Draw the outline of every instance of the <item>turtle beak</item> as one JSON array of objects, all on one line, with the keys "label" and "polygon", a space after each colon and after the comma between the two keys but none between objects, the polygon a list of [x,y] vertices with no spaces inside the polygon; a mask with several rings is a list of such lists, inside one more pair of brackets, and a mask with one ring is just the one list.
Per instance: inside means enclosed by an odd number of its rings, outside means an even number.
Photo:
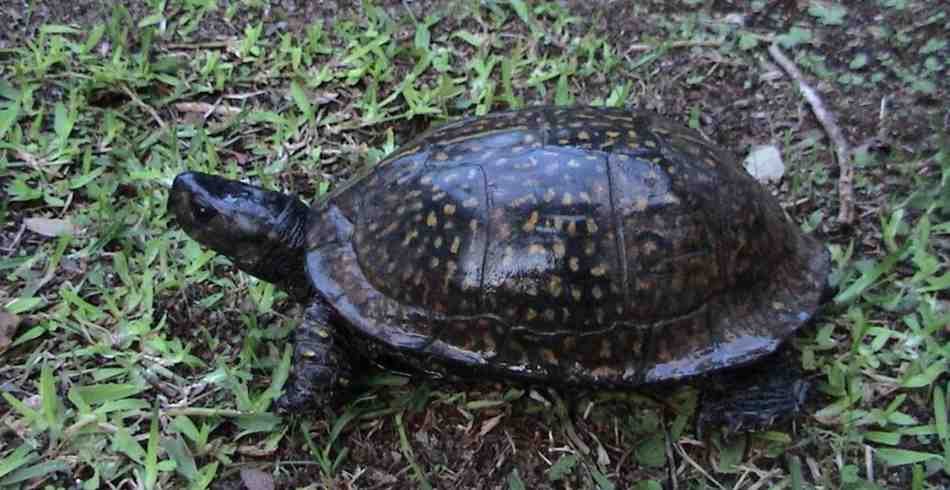
[{"label": "turtle beak", "polygon": [[267,281],[306,289],[308,283],[303,275],[304,231],[309,208],[295,197],[264,189],[236,181],[197,172],[185,172],[175,178],[168,199],[168,209],[175,217],[177,224],[191,237],[203,245],[230,258],[238,268]]},{"label": "turtle beak", "polygon": [[237,231],[232,227],[242,224],[247,224],[246,228],[251,228],[250,234],[265,232],[259,222],[266,222],[273,210],[256,208],[269,204],[257,195],[264,194],[263,190],[246,184],[199,172],[186,172],[177,176],[173,183],[169,198],[168,207],[175,216],[178,223],[190,236],[232,234]]}]

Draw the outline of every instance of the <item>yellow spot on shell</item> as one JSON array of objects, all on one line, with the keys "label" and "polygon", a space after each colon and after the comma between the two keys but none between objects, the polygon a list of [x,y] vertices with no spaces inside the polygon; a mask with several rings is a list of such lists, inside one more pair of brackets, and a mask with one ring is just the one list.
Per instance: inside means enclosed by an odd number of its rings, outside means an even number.
[{"label": "yellow spot on shell", "polygon": [[646,197],[641,197],[636,200],[636,201],[634,206],[637,211],[644,211],[648,206],[648,201]]},{"label": "yellow spot on shell", "polygon": [[590,135],[587,131],[581,130],[583,131],[578,132],[577,137],[581,140],[586,141],[590,139]]},{"label": "yellow spot on shell", "polygon": [[533,232],[535,229],[539,219],[539,214],[536,210],[531,213],[529,218],[522,227],[523,231],[528,232]]},{"label": "yellow spot on shell", "polygon": [[450,250],[452,254],[458,254],[458,253],[460,246],[461,241],[459,237],[455,236],[450,247]]},{"label": "yellow spot on shell", "polygon": [[591,370],[591,374],[593,375],[594,379],[602,379],[606,378],[615,377],[619,372],[617,369],[610,366],[600,366]]},{"label": "yellow spot on shell", "polygon": [[586,218],[586,224],[588,232],[591,234],[597,233],[598,227],[594,219],[590,218]]},{"label": "yellow spot on shell", "polygon": [[561,277],[557,276],[552,276],[549,281],[548,286],[548,290],[553,297],[559,297],[563,290]]},{"label": "yellow spot on shell", "polygon": [[610,138],[615,139],[620,136],[620,133],[621,132],[608,130],[605,134]]},{"label": "yellow spot on shell", "polygon": [[600,277],[605,275],[607,271],[607,266],[602,263],[591,269],[591,274],[595,276]]},{"label": "yellow spot on shell", "polygon": [[417,236],[418,238],[418,230],[414,229],[412,231],[406,234],[402,243],[402,246],[408,246]]},{"label": "yellow spot on shell", "polygon": [[536,310],[532,308],[528,308],[527,313],[526,311],[525,317],[526,321],[532,321],[536,318],[538,314]]},{"label": "yellow spot on shell", "polygon": [[454,214],[456,210],[456,206],[454,204],[448,203],[443,207],[444,214],[448,215],[452,215]]},{"label": "yellow spot on shell", "polygon": [[435,212],[431,211],[427,217],[426,220],[426,224],[431,227],[434,227],[438,224],[438,220]]},{"label": "yellow spot on shell", "polygon": [[571,257],[568,262],[570,268],[572,272],[577,272],[579,269],[579,258],[577,257]]},{"label": "yellow spot on shell", "polygon": [[389,234],[396,230],[399,226],[399,222],[394,222],[389,225],[381,232],[381,236],[384,236]]},{"label": "yellow spot on shell", "polygon": [[589,240],[588,239],[585,243],[585,254],[589,256],[593,256],[596,251],[596,247],[593,241]]},{"label": "yellow spot on shell", "polygon": [[582,296],[582,292],[580,288],[576,286],[571,286],[571,294],[574,300],[579,302],[581,300]]},{"label": "yellow spot on shell", "polygon": [[438,237],[437,235],[435,239],[433,242],[433,247],[437,249],[442,247],[443,242],[443,238],[440,234]]},{"label": "yellow spot on shell", "polygon": [[512,246],[507,246],[504,253],[502,260],[502,267],[509,267],[513,261],[514,257],[514,250]]},{"label": "yellow spot on shell", "polygon": [[470,229],[473,233],[477,231],[479,224],[477,219],[472,219],[469,224]]},{"label": "yellow spot on shell", "polygon": [[599,354],[602,359],[609,359],[611,356],[611,342],[604,338],[601,342],[601,346]]}]

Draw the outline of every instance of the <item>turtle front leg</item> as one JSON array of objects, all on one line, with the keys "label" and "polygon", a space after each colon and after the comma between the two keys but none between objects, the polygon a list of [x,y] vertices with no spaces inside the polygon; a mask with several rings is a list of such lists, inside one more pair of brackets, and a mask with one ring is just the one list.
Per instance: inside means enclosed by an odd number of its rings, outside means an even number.
[{"label": "turtle front leg", "polygon": [[331,401],[337,393],[339,386],[347,384],[350,378],[351,370],[346,354],[342,349],[329,319],[329,308],[319,299],[307,309],[303,323],[294,331],[294,353],[290,379],[282,395],[276,402],[278,411],[284,413],[292,413],[311,408],[318,408]]}]

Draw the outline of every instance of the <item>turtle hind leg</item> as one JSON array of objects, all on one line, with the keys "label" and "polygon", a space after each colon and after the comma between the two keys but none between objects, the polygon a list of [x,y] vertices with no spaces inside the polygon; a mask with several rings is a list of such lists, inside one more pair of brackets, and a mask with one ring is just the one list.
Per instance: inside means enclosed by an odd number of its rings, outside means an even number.
[{"label": "turtle hind leg", "polygon": [[808,398],[810,383],[804,379],[801,371],[789,357],[780,353],[751,365],[711,375],[708,383],[702,394],[699,416],[697,422],[700,430],[704,427],[724,426],[727,433],[746,432],[762,430],[787,417],[798,413]]},{"label": "turtle hind leg", "polygon": [[321,407],[333,400],[341,386],[349,383],[351,368],[346,352],[342,349],[334,328],[329,321],[329,309],[322,301],[318,300],[307,308],[303,323],[294,330],[294,351],[289,383],[285,387],[283,395],[275,402],[280,413],[292,413]]}]

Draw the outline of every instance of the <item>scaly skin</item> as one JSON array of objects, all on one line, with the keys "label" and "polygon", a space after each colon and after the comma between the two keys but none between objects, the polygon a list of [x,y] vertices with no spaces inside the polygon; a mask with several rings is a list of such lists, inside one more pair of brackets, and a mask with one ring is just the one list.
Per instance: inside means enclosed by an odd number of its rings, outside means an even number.
[{"label": "scaly skin", "polygon": [[276,402],[278,410],[283,413],[294,414],[308,408],[316,408],[335,399],[338,387],[349,385],[351,370],[348,358],[341,349],[337,339],[338,334],[330,323],[330,310],[322,300],[318,299],[306,310],[304,322],[294,331],[294,354],[290,382],[283,394]]}]

